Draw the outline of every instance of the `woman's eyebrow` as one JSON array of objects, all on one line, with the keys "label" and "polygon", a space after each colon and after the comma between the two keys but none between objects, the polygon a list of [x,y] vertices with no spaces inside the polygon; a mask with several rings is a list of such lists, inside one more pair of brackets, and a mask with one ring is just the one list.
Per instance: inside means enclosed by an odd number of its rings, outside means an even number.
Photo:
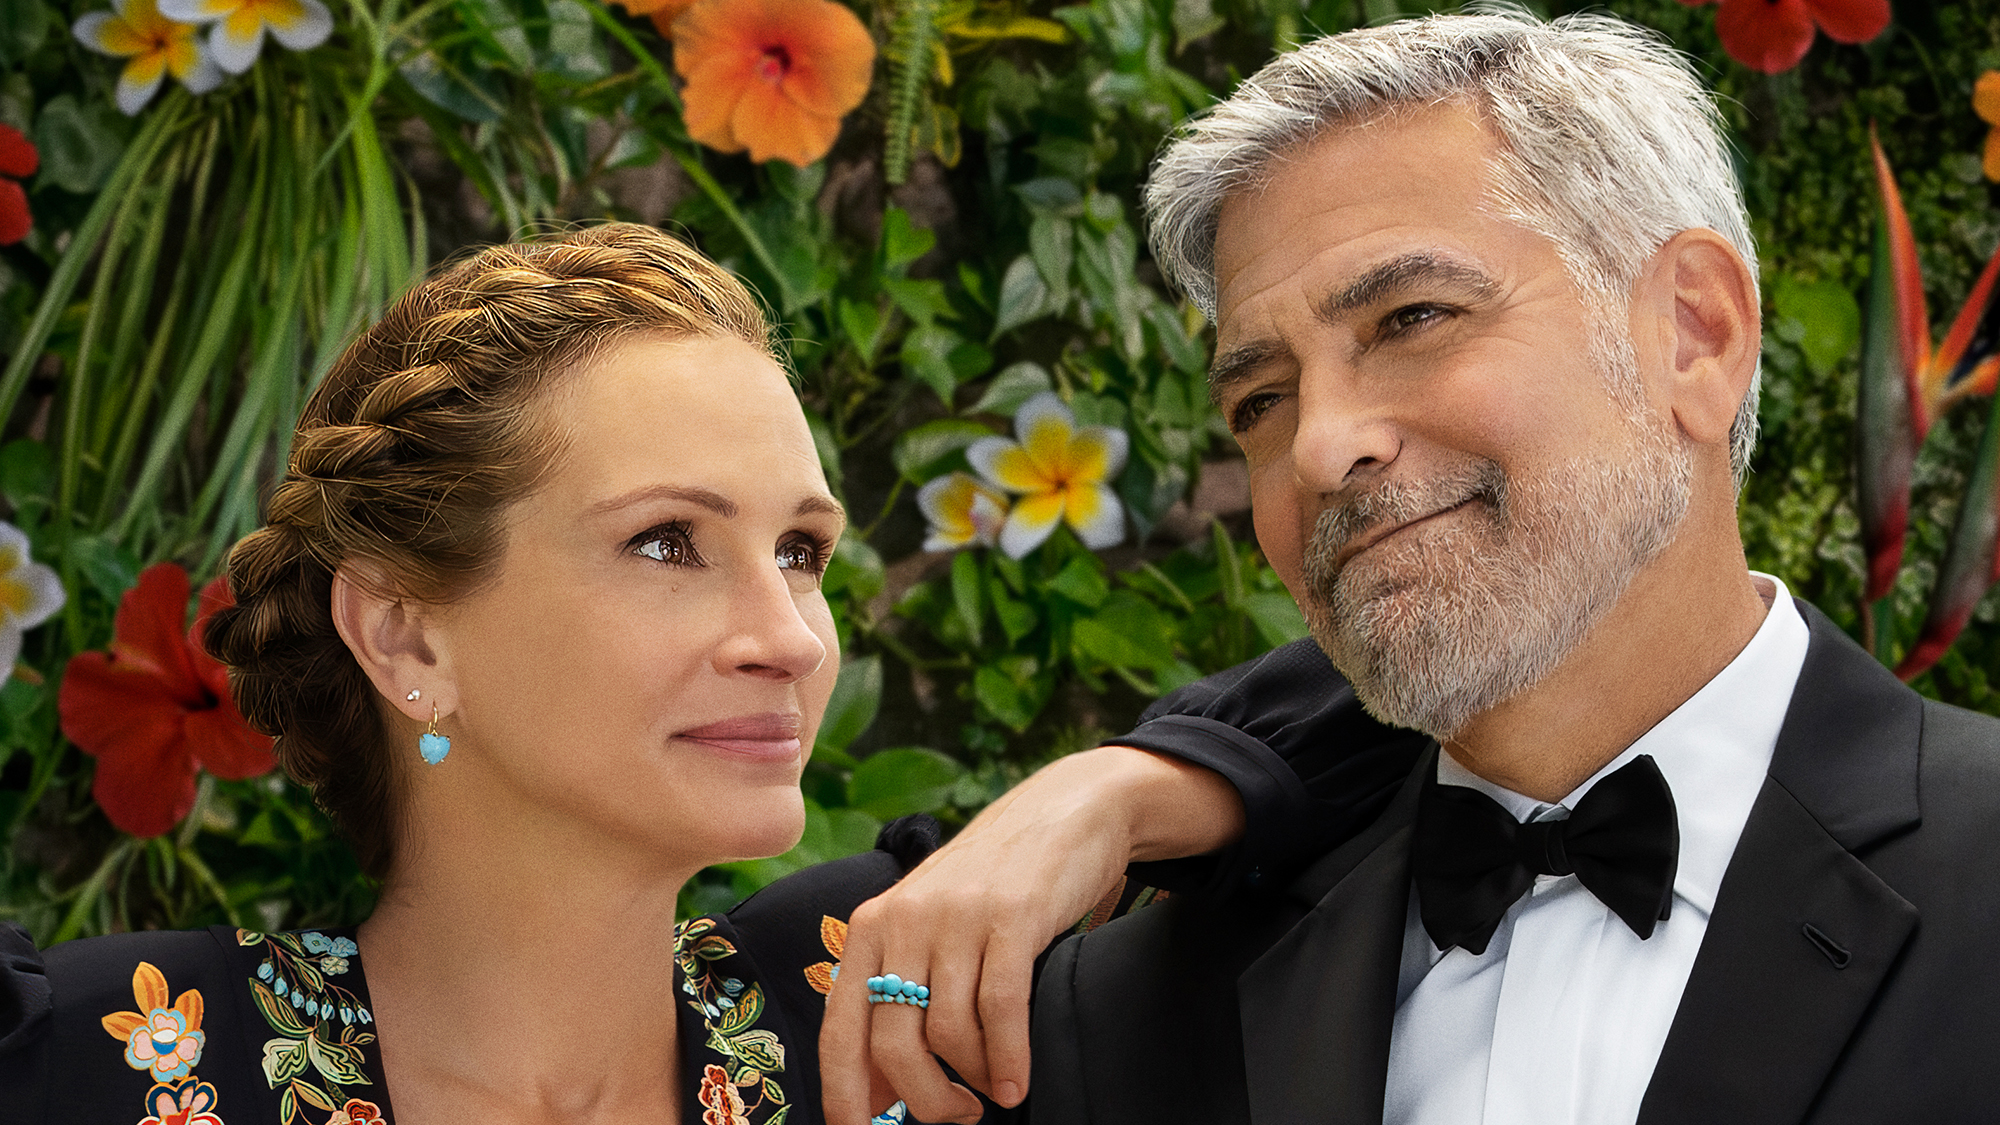
[{"label": "woman's eyebrow", "polygon": [[590,511],[600,514],[619,510],[645,502],[662,499],[680,500],[696,504],[726,518],[732,518],[739,514],[739,508],[733,501],[709,489],[668,485],[653,485],[643,487],[592,505]]}]

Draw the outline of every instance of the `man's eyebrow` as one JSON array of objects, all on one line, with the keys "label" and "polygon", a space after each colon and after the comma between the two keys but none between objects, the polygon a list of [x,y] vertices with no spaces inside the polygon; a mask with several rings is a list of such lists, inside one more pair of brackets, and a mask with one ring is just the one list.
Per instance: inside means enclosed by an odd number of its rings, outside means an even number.
[{"label": "man's eyebrow", "polygon": [[[1314,312],[1323,321],[1330,321],[1420,285],[1449,287],[1477,301],[1497,293],[1499,285],[1487,272],[1458,259],[1427,250],[1400,255],[1375,265],[1319,303]],[[1259,366],[1285,353],[1284,346],[1274,340],[1257,340],[1219,353],[1211,365],[1208,381],[1211,402],[1219,404],[1224,389],[1245,378]]]},{"label": "man's eyebrow", "polygon": [[1218,355],[1211,365],[1208,381],[1211,404],[1219,405],[1223,390],[1232,384],[1246,378],[1258,367],[1284,353],[1284,346],[1272,340],[1260,340],[1232,348]]},{"label": "man's eyebrow", "polygon": [[1420,285],[1439,285],[1455,288],[1478,300],[1487,297],[1498,291],[1499,284],[1484,271],[1463,261],[1428,251],[1419,251],[1398,256],[1372,266],[1352,281],[1320,302],[1315,312],[1323,320],[1332,320]]}]

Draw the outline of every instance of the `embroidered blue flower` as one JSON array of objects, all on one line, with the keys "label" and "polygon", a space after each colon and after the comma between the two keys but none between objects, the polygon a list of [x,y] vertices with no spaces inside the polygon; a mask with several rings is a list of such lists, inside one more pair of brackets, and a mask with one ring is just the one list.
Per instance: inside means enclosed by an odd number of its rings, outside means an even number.
[{"label": "embroidered blue flower", "polygon": [[274,971],[272,963],[267,959],[259,964],[257,971],[258,978],[267,982],[271,981],[274,976]]},{"label": "embroidered blue flower", "polygon": [[722,988],[724,992],[731,996],[739,995],[745,987],[744,982],[736,978],[727,978],[722,983]]},{"label": "embroidered blue flower", "polygon": [[328,976],[342,975],[349,971],[350,966],[347,958],[336,953],[328,953],[320,958],[319,963],[321,970]]},{"label": "embroidered blue flower", "polygon": [[333,948],[332,942],[322,934],[317,932],[306,932],[299,936],[307,951],[316,954],[332,952]]},{"label": "embroidered blue flower", "polygon": [[294,990],[290,995],[290,1001],[295,1008],[302,1008],[305,1002],[303,994]]},{"label": "embroidered blue flower", "polygon": [[310,1016],[318,1016],[320,1008],[318,1000],[308,999],[304,1007],[306,1012]]},{"label": "embroidered blue flower", "polygon": [[281,976],[276,980],[275,991],[276,995],[282,998],[286,996],[288,991],[288,982]]},{"label": "embroidered blue flower", "polygon": [[345,937],[338,937],[331,940],[331,951],[334,955],[344,958],[351,958],[358,955],[358,945],[350,939]]}]

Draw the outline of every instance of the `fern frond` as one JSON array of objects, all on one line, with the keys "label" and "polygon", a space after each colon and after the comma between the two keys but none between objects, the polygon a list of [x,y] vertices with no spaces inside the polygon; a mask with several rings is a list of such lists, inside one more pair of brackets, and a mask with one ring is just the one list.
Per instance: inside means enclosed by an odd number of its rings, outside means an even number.
[{"label": "fern frond", "polygon": [[907,180],[917,120],[933,65],[934,54],[938,49],[937,0],[904,0],[893,22],[891,40],[886,52],[891,61],[891,84],[884,160],[887,183],[898,186]]}]

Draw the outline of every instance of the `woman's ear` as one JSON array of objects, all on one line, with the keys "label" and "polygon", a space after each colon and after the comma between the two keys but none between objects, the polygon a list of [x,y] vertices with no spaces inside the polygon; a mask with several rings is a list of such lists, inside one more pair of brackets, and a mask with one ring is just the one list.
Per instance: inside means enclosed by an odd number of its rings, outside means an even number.
[{"label": "woman's ear", "polygon": [[1664,375],[1669,408],[1683,432],[1696,443],[1728,445],[1731,427],[1755,376],[1761,345],[1761,316],[1755,283],[1747,265],[1729,242],[1712,230],[1697,228],[1681,232],[1656,251],[1641,282],[1644,291],[1634,303],[1633,315],[1646,323],[1633,324],[1635,341],[1650,340],[1655,347],[1654,369]]},{"label": "woman's ear", "polygon": [[336,570],[332,581],[331,614],[338,633],[378,691],[397,710],[416,723],[427,723],[434,714],[443,715],[456,710],[456,690],[432,606],[394,595],[384,573],[366,564],[347,563]]}]

